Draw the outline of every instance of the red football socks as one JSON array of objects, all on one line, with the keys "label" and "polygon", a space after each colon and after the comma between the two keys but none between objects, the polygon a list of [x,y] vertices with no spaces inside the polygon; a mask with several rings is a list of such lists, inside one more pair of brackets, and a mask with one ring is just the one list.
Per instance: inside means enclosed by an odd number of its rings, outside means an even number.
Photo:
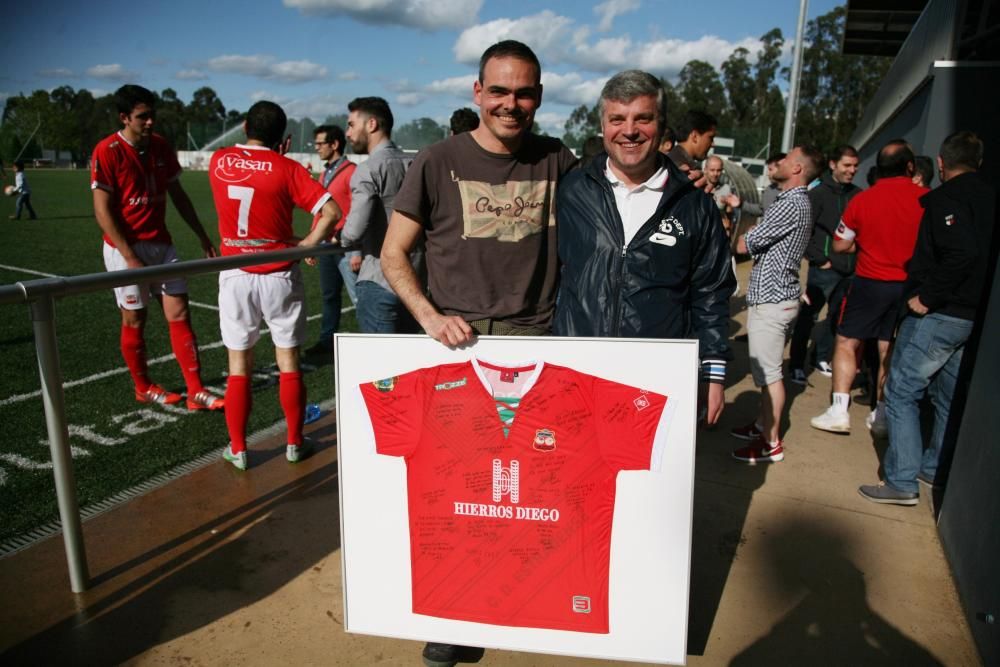
[{"label": "red football socks", "polygon": [[120,342],[121,352],[132,378],[138,393],[146,392],[151,383],[148,377],[148,373],[143,333],[140,328],[127,326],[123,324],[121,328]]},{"label": "red football socks", "polygon": [[302,445],[303,424],[305,415],[306,392],[300,371],[294,372],[280,372],[279,377],[279,398],[286,418],[288,434],[287,444]]},{"label": "red football socks", "polygon": [[252,397],[250,380],[247,376],[229,375],[225,395],[225,417],[231,442],[231,452],[236,453],[246,450],[246,430],[252,402]]},{"label": "red football socks", "polygon": [[171,344],[174,355],[179,365],[186,384],[189,398],[204,389],[200,376],[200,366],[196,339],[189,320],[168,321]]}]

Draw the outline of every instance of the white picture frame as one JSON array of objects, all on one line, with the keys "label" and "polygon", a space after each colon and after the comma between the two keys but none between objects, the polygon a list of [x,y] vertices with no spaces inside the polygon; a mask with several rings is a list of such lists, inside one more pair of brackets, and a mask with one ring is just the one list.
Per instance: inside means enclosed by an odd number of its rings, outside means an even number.
[{"label": "white picture frame", "polygon": [[[698,341],[535,337],[480,337],[471,345],[452,350],[424,335],[336,334],[335,339],[337,434],[345,630],[353,633],[570,656],[670,664],[685,664],[690,580],[698,366]],[[370,420],[358,385],[440,364],[468,360],[472,357],[510,364],[539,360],[666,395],[673,405],[666,446],[659,471],[625,471],[618,474],[612,536],[609,582],[609,634],[602,634],[484,624],[433,617],[412,613],[405,460],[377,454]]]}]

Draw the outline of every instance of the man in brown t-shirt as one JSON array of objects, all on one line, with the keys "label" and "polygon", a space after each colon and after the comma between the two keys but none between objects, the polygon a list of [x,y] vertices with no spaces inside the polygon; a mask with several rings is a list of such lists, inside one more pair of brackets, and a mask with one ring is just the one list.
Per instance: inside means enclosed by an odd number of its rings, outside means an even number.
[{"label": "man in brown t-shirt", "polygon": [[[555,238],[554,196],[559,178],[575,164],[575,156],[558,140],[531,134],[534,115],[541,102],[540,64],[529,46],[510,40],[491,46],[481,57],[479,78],[473,85],[473,99],[480,108],[480,127],[426,148],[414,161],[395,200],[395,208],[382,249],[382,267],[389,283],[428,335],[447,345],[460,345],[477,334],[548,334],[554,308],[558,266]],[[407,260],[408,253],[422,237],[426,242],[427,294]]]}]

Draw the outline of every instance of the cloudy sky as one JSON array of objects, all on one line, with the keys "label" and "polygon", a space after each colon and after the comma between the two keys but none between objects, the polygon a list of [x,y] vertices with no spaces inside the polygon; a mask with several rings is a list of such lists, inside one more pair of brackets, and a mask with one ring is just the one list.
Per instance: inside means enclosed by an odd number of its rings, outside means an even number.
[{"label": "cloudy sky", "polygon": [[[347,102],[359,95],[379,95],[388,99],[399,124],[424,115],[444,123],[456,107],[469,106],[480,53],[494,41],[513,37],[532,46],[542,61],[545,93],[537,119],[549,133],[561,135],[563,123],[575,106],[594,103],[605,80],[617,70],[636,67],[673,79],[686,62],[697,57],[718,66],[739,45],[755,53],[759,36],[778,26],[789,41],[794,38],[799,3],[794,0],[774,0],[764,3],[724,0],[709,3],[675,0],[552,0],[543,3],[516,0],[216,0],[128,3],[29,0],[5,15],[0,32],[0,102],[13,95],[65,85],[104,94],[129,81],[157,90],[172,87],[186,103],[199,86],[212,86],[227,107],[243,110],[259,98],[280,102],[292,116],[321,120],[331,113],[345,113]],[[808,18],[824,14],[838,4],[837,0],[812,0]]]}]

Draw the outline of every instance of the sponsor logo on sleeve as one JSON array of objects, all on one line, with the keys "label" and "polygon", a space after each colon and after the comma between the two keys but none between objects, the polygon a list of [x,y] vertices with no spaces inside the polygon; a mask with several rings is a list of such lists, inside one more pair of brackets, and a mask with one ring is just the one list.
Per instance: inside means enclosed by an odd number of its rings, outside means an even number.
[{"label": "sponsor logo on sleeve", "polygon": [[574,613],[582,613],[587,614],[591,613],[591,600],[589,596],[582,596],[578,595],[572,597],[572,609]]},{"label": "sponsor logo on sleeve", "polygon": [[651,404],[649,400],[645,394],[642,394],[634,399],[633,402],[637,410],[641,411],[651,406]]},{"label": "sponsor logo on sleeve", "polygon": [[461,379],[454,381],[442,383],[438,384],[434,387],[436,391],[450,390],[464,386],[468,383],[466,378],[461,378]]},{"label": "sponsor logo on sleeve", "polygon": [[389,378],[374,381],[372,384],[379,392],[390,392],[394,390],[398,377],[397,375]]}]

